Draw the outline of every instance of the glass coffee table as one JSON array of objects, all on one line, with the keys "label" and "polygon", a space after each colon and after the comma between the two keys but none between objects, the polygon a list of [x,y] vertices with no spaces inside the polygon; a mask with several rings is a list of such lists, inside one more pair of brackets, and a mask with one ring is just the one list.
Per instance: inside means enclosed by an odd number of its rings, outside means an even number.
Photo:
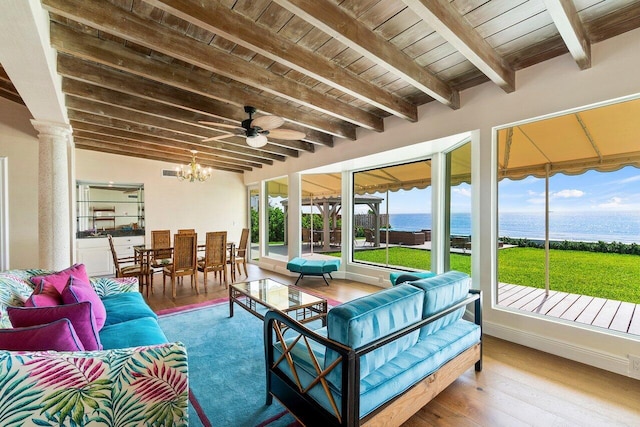
[{"label": "glass coffee table", "polygon": [[276,309],[286,314],[301,323],[306,323],[320,318],[324,327],[326,324],[327,300],[307,293],[297,288],[283,284],[268,278],[259,280],[230,284],[229,289],[229,307],[230,317],[234,316],[234,302],[260,319],[264,319],[264,315],[258,310],[263,309]]}]

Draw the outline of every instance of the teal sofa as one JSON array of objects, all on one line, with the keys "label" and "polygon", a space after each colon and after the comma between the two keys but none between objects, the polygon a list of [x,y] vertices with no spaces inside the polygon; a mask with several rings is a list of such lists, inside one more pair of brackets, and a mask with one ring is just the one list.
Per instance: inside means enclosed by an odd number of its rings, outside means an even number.
[{"label": "teal sofa", "polygon": [[[168,341],[158,324],[156,315],[145,302],[139,291],[136,278],[90,278],[90,284],[104,305],[107,317],[98,334],[102,349],[87,351],[18,351],[0,350],[0,393],[3,397],[0,426],[41,425],[149,425],[188,426],[188,369],[186,349],[182,343]],[[12,270],[0,273],[0,332],[11,333],[12,326],[7,312],[23,306],[25,301],[33,292],[35,285],[29,280],[33,277],[53,273],[45,270]]]},{"label": "teal sofa", "polygon": [[[269,311],[265,318],[265,348],[267,376],[267,405],[275,397],[306,426],[400,425],[469,368],[481,369],[481,292],[470,288],[470,278],[466,274],[453,271],[447,273],[398,285],[332,308],[327,315],[327,327],[313,330],[276,311]],[[463,320],[467,304],[473,304],[474,322]]]}]

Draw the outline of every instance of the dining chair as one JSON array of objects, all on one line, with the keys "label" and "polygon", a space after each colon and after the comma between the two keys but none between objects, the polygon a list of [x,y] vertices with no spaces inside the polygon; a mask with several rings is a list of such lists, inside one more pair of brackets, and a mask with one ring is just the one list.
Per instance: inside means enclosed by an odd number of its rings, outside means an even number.
[{"label": "dining chair", "polygon": [[196,293],[199,294],[197,279],[197,234],[175,234],[174,239],[173,260],[172,264],[163,268],[163,293],[164,295],[167,275],[171,277],[172,297],[176,298],[176,277],[191,276],[191,283],[192,289],[195,285]]},{"label": "dining chair", "polygon": [[133,277],[138,277],[139,290],[142,292],[144,287],[146,284],[146,296],[149,297],[149,290],[150,284],[145,282],[145,278],[147,272],[142,263],[137,263],[135,256],[119,257],[118,256],[114,246],[112,235],[108,234],[107,236],[113,259],[116,274],[116,278]]},{"label": "dining chair", "polygon": [[220,231],[218,232],[207,232],[206,235],[205,254],[203,259],[198,261],[198,270],[203,272],[204,276],[205,293],[207,290],[207,273],[211,271],[216,273],[220,272],[220,284],[224,278],[225,290],[228,286],[227,269],[226,271],[227,260],[227,231]]},{"label": "dining chair", "polygon": [[[154,249],[150,262],[150,267],[151,285],[153,288],[153,277],[156,272],[161,272],[164,267],[172,263],[172,252],[171,245],[170,230],[151,230],[151,248]],[[165,250],[157,250],[159,249],[167,249]]]},{"label": "dining chair", "polygon": [[195,229],[178,229],[178,234],[195,234]]},{"label": "dining chair", "polygon": [[[244,270],[245,276],[248,277],[247,266],[246,266],[248,259],[248,252],[247,248],[249,237],[250,229],[245,227],[242,231],[240,241],[238,245],[236,250],[234,264],[235,262],[235,268],[240,274],[240,270],[239,266],[242,265]],[[235,281],[235,273],[233,278]]]}]

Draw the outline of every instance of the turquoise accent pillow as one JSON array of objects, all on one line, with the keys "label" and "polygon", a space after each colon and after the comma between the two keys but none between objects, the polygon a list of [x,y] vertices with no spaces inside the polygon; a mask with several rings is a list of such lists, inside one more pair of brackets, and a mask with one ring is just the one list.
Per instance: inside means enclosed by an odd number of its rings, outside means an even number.
[{"label": "turquoise accent pillow", "polygon": [[100,338],[105,350],[112,349],[120,349],[132,347],[156,345],[168,342],[167,338],[158,324],[156,319],[149,317],[145,317],[106,326],[100,331]]},{"label": "turquoise accent pillow", "polygon": [[105,297],[102,299],[107,315],[105,327],[114,324],[145,317],[157,318],[157,316],[144,300],[142,295],[138,292],[128,292]]}]

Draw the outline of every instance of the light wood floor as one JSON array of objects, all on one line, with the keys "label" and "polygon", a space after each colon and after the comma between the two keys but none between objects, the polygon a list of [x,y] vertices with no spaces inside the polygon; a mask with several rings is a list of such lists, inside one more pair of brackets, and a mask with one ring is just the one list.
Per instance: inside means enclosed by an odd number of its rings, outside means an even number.
[{"label": "light wood floor", "polygon": [[[640,426],[640,381],[615,374],[485,335],[483,371],[479,373],[469,370],[408,421],[405,426],[417,427],[432,426],[611,426]],[[201,273],[199,277],[200,295],[196,295],[186,277],[182,286],[178,286],[177,297],[174,302],[170,297],[170,284],[167,283],[167,296],[162,295],[162,277],[158,274],[154,280],[155,293],[148,298],[152,309],[157,310],[196,303],[229,296],[226,290],[210,277],[205,295]],[[380,289],[376,287],[352,281],[335,279],[328,288],[320,278],[305,278],[298,286],[338,301],[347,301]],[[268,277],[276,278],[284,283],[294,284],[295,279],[249,265],[249,276],[250,280]]]}]

